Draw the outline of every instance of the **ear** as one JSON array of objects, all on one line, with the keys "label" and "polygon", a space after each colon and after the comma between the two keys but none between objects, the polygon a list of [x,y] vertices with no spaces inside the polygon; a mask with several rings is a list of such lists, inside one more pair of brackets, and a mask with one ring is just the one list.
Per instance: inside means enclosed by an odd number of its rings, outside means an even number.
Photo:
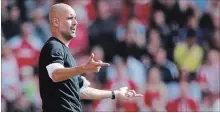
[{"label": "ear", "polygon": [[57,27],[59,26],[59,19],[57,18],[53,18],[53,20],[52,21],[54,26]]}]

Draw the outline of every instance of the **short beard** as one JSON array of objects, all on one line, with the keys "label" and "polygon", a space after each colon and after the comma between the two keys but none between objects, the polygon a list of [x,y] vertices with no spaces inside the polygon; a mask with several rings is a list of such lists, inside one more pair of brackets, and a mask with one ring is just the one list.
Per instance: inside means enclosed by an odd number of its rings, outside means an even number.
[{"label": "short beard", "polygon": [[61,33],[62,37],[67,41],[69,41],[73,38],[70,34],[66,33]]}]

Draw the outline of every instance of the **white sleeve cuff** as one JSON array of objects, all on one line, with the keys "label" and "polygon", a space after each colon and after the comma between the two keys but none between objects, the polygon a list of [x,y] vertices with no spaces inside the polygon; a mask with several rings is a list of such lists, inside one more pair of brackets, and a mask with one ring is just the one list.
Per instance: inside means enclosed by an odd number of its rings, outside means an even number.
[{"label": "white sleeve cuff", "polygon": [[64,68],[64,66],[62,64],[58,63],[52,63],[47,66],[46,67],[46,68],[48,72],[49,77],[52,78],[52,73],[57,69]]},{"label": "white sleeve cuff", "polygon": [[83,85],[80,89],[80,93],[84,91],[84,89],[90,85],[90,83],[85,77],[81,76],[81,77],[83,80]]}]

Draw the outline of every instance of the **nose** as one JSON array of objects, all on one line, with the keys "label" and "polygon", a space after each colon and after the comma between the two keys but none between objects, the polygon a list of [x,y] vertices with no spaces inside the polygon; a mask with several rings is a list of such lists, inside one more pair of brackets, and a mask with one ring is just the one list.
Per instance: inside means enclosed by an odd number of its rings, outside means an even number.
[{"label": "nose", "polygon": [[73,24],[75,25],[79,24],[78,23],[76,19],[73,19]]}]

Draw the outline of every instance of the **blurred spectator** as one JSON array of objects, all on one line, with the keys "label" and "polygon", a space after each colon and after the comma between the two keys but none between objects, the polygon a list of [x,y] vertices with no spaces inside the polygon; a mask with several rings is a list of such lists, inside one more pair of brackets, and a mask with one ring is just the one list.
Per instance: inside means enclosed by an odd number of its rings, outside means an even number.
[{"label": "blurred spectator", "polygon": [[11,111],[12,108],[13,110],[13,104],[19,96],[21,93],[21,84],[19,76],[19,70],[16,59],[12,52],[12,51],[8,46],[7,44],[3,44],[2,47],[2,55],[1,53],[2,59],[2,70],[1,75],[2,80],[1,84],[2,92],[2,96],[5,100],[7,108],[6,109],[7,111]]},{"label": "blurred spectator", "polygon": [[51,38],[50,27],[48,22],[45,18],[45,17],[43,9],[39,8],[37,8],[32,12],[33,28],[33,34],[37,37],[43,41],[41,42],[46,42],[46,41],[50,36]]},{"label": "blurred spectator", "polygon": [[[108,89],[112,90],[117,89],[121,87],[127,86],[130,90],[131,89],[137,90],[137,87],[135,83],[129,78],[128,74],[128,70],[127,65],[125,60],[123,60],[119,57],[117,58],[116,59],[115,66],[116,74],[113,78],[108,80],[106,85],[104,89]],[[116,101],[110,101],[112,105],[112,102],[113,102],[113,104],[112,109],[105,109],[108,108],[110,103],[107,106],[105,105],[101,105],[102,102],[99,102],[101,103],[97,105],[97,110],[100,111],[114,111],[131,112],[139,111],[139,109],[137,105],[136,106],[135,101],[123,100],[116,100]],[[107,102],[105,100],[101,100],[99,101],[103,101]],[[103,107],[105,106],[106,106],[107,107]]]},{"label": "blurred spectator", "polygon": [[[95,76],[97,84],[100,84],[98,85],[102,87],[99,88],[103,89],[105,84],[107,83],[107,78],[108,80],[107,75],[108,67],[102,67],[99,72],[95,73],[96,75]],[[95,56],[94,57],[95,62],[96,61],[100,60],[104,62],[104,53],[103,49],[99,46],[94,46],[92,49],[92,54],[93,52]]]},{"label": "blurred spectator", "polygon": [[173,56],[170,54],[173,54],[173,50],[175,45],[177,33],[176,33],[178,29],[177,27],[173,26],[169,26],[166,22],[166,18],[163,11],[161,10],[155,10],[152,17],[151,22],[151,28],[154,28],[158,30],[160,34],[160,38],[161,42],[162,43],[165,50],[167,51],[168,55],[168,59],[173,61]]},{"label": "blurred spectator", "polygon": [[[98,14],[96,19],[95,20],[91,25],[89,28],[89,40],[90,46],[99,45],[104,49],[105,55],[105,59],[107,62],[112,61],[112,59],[115,53],[114,52],[115,48],[116,50],[115,46],[111,46],[116,44],[116,39],[115,26],[116,28],[115,21],[114,23],[111,19],[111,13],[109,4],[106,1],[102,0],[98,0],[96,9]],[[106,27],[107,26],[109,27]]]},{"label": "blurred spectator", "polygon": [[3,22],[7,20],[8,18],[8,12],[7,8],[8,4],[7,0],[2,0],[1,3],[1,22]]},{"label": "blurred spectator", "polygon": [[40,50],[43,44],[41,40],[40,39],[36,37],[31,34],[32,32],[32,28],[30,23],[26,22],[21,25],[21,27],[20,34],[11,38],[8,42],[9,46],[13,51],[16,56],[18,63],[20,69],[24,67],[25,66],[35,66],[37,63],[39,55]]},{"label": "blurred spectator", "polygon": [[135,15],[140,22],[145,25],[147,25],[149,21],[148,22],[151,13],[152,1],[153,0],[133,0],[135,5],[133,10],[134,10]]},{"label": "blurred spectator", "polygon": [[146,80],[146,76],[144,75],[146,75],[146,71],[143,64],[138,60],[136,58],[132,57],[128,57],[127,61],[128,69],[128,74],[130,77],[134,82],[137,86],[139,88],[140,88],[144,85]]},{"label": "blurred spectator", "polygon": [[145,33],[145,27],[134,17],[132,17],[129,21],[129,22],[126,29],[125,30],[125,34],[121,37],[120,37],[117,49],[117,54],[121,55],[121,56],[125,57],[129,55],[134,57],[139,60],[140,60],[145,48],[146,44]]},{"label": "blurred spectator", "polygon": [[18,35],[20,30],[20,19],[19,21],[20,15],[20,11],[17,6],[13,5],[12,6],[8,6],[8,8],[7,8],[9,13],[8,18],[5,22],[2,23],[2,29],[3,33],[5,36],[6,40],[8,40],[12,38],[14,36]]},{"label": "blurred spectator", "polygon": [[210,40],[210,44],[211,48],[215,49],[220,50],[220,29],[219,31],[218,29],[214,31],[213,36]]},{"label": "blurred spectator", "polygon": [[210,44],[210,43],[212,39],[211,39],[213,35],[214,28],[214,24],[212,20],[212,17],[210,13],[204,13],[203,16],[202,14],[199,22],[200,32],[201,33],[200,36],[201,41],[202,39],[202,44],[206,50],[209,46],[213,46],[211,45],[207,45]]},{"label": "blurred spectator", "polygon": [[161,72],[161,76],[162,80],[166,83],[171,82],[175,80],[179,77],[179,74],[177,68],[174,63],[168,60],[167,57],[166,53],[164,49],[160,48],[156,54],[156,56],[154,56],[155,64],[158,65]]},{"label": "blurred spectator", "polygon": [[146,88],[143,89],[143,86],[141,90],[142,90],[144,95],[144,100],[143,98],[144,103],[140,104],[140,103],[138,104],[142,106],[139,108],[143,109],[140,111],[165,111],[165,106],[168,98],[167,96],[168,94],[166,85],[163,82],[161,78],[160,71],[158,67],[152,66],[148,71],[148,77],[146,85]]},{"label": "blurred spectator", "polygon": [[189,94],[188,92],[189,86],[187,85],[190,85],[186,82],[181,82],[180,85],[180,95],[181,93],[180,97],[179,97],[176,99],[172,101],[168,102],[167,107],[167,111],[170,112],[195,112],[199,111],[199,106],[197,102],[196,104],[196,101],[189,97],[188,94]]},{"label": "blurred spectator", "polygon": [[26,0],[24,3],[26,8],[27,14],[27,18],[30,19],[31,19],[32,14],[32,10],[33,11],[37,8],[41,8],[44,12],[44,16],[46,17],[49,13],[49,11],[53,3],[54,5],[55,1],[56,0]]},{"label": "blurred spectator", "polygon": [[122,0],[122,4],[119,15],[119,26],[126,26],[128,24],[129,18],[133,16],[134,14],[133,10],[134,8],[134,4],[133,0]]},{"label": "blurred spectator", "polygon": [[156,56],[156,52],[160,49],[159,48],[163,46],[161,43],[159,31],[155,29],[150,29],[148,35],[148,37],[146,38],[148,38],[146,47],[147,51],[149,54],[152,59],[154,55],[155,56]]},{"label": "blurred spectator", "polygon": [[219,71],[220,67],[220,54],[218,50],[214,50],[212,49],[208,52],[207,59],[207,63],[201,66],[201,68],[199,70],[199,74],[200,82],[204,84],[205,86],[202,87],[205,92],[210,92],[212,94],[220,94],[220,88],[219,90],[220,84],[220,69]]},{"label": "blurred spectator", "polygon": [[[148,20],[150,15],[151,9],[151,0],[123,0],[123,2],[120,13],[119,22],[117,29],[117,36],[118,40],[120,40],[125,36],[125,32],[126,28],[129,29],[131,29],[128,27],[132,27],[133,31],[136,32],[137,35],[145,35],[145,25],[148,24]],[[143,39],[143,43],[145,42]]]},{"label": "blurred spectator", "polygon": [[209,12],[213,15],[219,15],[220,13],[220,9],[219,11],[220,7],[220,1],[216,0],[215,0],[208,1],[208,5],[207,3],[208,8],[208,12]]},{"label": "blurred spectator", "polygon": [[187,34],[187,36],[186,40],[182,43],[178,43],[175,48],[174,53],[174,57],[175,61],[181,69],[182,68],[183,68],[190,72],[196,72],[200,65],[202,61],[203,55],[203,50],[200,46],[196,44],[196,38],[197,38],[194,30],[189,30]]},{"label": "blurred spectator", "polygon": [[[80,19],[81,21],[83,20],[89,22],[85,24],[89,24],[91,21],[95,20],[97,14],[96,13],[94,5],[96,0],[67,0],[67,3],[71,5],[72,7],[73,5],[73,7],[76,12],[78,16],[77,15],[77,19]],[[85,16],[86,13],[86,18]],[[85,23],[84,21],[83,23]]]},{"label": "blurred spectator", "polygon": [[166,23],[165,18],[165,17],[164,13],[160,10],[155,10],[155,12],[153,14],[152,19],[151,28],[155,28],[159,31],[160,31],[162,39],[161,37],[161,39],[164,40],[166,39],[170,32],[170,30]]},{"label": "blurred spectator", "polygon": [[175,25],[181,26],[181,24],[182,24],[184,20],[182,20],[182,16],[180,16],[181,14],[180,8],[178,2],[179,1],[173,0],[163,0],[162,7],[163,8],[165,8],[160,10],[164,11],[164,13],[166,16],[166,23],[172,26]]},{"label": "blurred spectator", "polygon": [[17,99],[15,103],[13,103],[14,109],[13,107],[13,111],[18,112],[29,112],[33,111],[30,103],[28,100],[28,99],[25,93],[22,93]]},{"label": "blurred spectator", "polygon": [[[195,32],[195,36],[197,37],[196,42],[199,44],[203,44],[204,40],[205,37],[205,39],[209,37],[200,36],[202,35],[201,30],[199,27],[198,23],[199,24],[198,16],[197,18],[195,15],[191,15],[193,16],[189,16],[189,18],[187,20],[186,26],[180,29],[179,32],[179,41],[182,42],[185,40],[186,40],[188,32],[191,30],[194,30]],[[206,36],[208,36],[207,33]]]},{"label": "blurred spectator", "polygon": [[41,102],[39,90],[38,83],[38,77],[36,80],[34,75],[34,71],[33,67],[27,66],[23,68],[22,67],[21,74],[21,79],[23,91],[24,92],[26,97],[32,108],[32,110],[37,111],[39,111],[39,109],[42,109],[38,107],[41,106]]}]

